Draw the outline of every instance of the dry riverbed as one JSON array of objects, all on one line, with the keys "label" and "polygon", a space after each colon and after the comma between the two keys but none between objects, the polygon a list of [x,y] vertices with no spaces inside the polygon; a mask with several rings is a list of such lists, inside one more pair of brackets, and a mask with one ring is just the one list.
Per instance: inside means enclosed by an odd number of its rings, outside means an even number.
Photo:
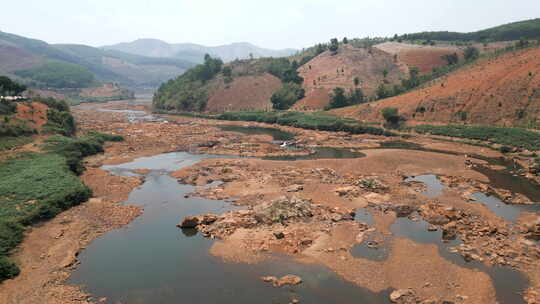
[{"label": "dry riverbed", "polygon": [[[490,186],[488,177],[473,169],[476,165],[487,165],[485,161],[464,157],[474,154],[495,158],[503,156],[497,152],[484,148],[417,137],[411,141],[429,149],[460,152],[456,155],[424,151],[389,149],[375,149],[390,138],[304,130],[279,126],[280,130],[295,134],[295,144],[305,149],[283,149],[268,135],[249,135],[220,129],[219,125],[254,126],[269,126],[256,123],[214,121],[192,118],[164,116],[167,121],[127,121],[124,109],[145,110],[146,106],[120,102],[112,102],[104,105],[83,105],[73,109],[81,128],[124,135],[125,142],[108,144],[104,154],[87,159],[87,170],[81,178],[94,190],[94,199],[63,213],[54,219],[31,229],[15,254],[22,271],[21,276],[0,285],[0,303],[87,303],[103,301],[85,293],[78,287],[64,284],[71,271],[77,264],[77,254],[93,240],[109,230],[124,226],[144,211],[139,207],[121,205],[131,191],[141,185],[144,177],[119,177],[98,168],[105,165],[126,163],[136,158],[178,151],[198,153],[246,156],[238,159],[210,158],[170,174],[181,183],[199,186],[191,196],[219,199],[233,198],[244,209],[218,214],[193,214],[184,225],[196,228],[207,237],[221,239],[209,251],[225,263],[260,263],[279,253],[301,263],[324,265],[346,280],[375,293],[393,290],[392,299],[397,303],[494,303],[498,298],[496,277],[487,272],[494,267],[517,270],[531,281],[523,296],[529,304],[540,302],[540,248],[534,238],[540,236],[540,220],[534,212],[524,213],[514,223],[496,214],[485,205],[475,201],[472,195],[477,192],[496,193],[513,203],[530,203],[526,198]],[[343,148],[364,153],[362,158],[285,161],[260,159],[269,156],[306,156],[317,146]],[[396,233],[395,224],[401,221],[427,224],[423,230],[441,234],[448,241],[461,238],[461,243],[446,247],[444,242],[424,242]],[[426,174],[437,175],[444,189],[435,195],[427,195],[428,185],[406,178]],[[374,259],[354,253],[356,247],[365,245],[367,250],[386,251],[385,259]],[[451,261],[447,255],[479,263],[477,268]],[[215,181],[224,182],[214,187],[201,187]],[[370,220],[358,217],[359,213],[370,213]],[[278,285],[279,278],[263,278]],[[178,214],[179,223],[189,214]],[[117,112],[104,112],[98,108],[106,108]]]}]

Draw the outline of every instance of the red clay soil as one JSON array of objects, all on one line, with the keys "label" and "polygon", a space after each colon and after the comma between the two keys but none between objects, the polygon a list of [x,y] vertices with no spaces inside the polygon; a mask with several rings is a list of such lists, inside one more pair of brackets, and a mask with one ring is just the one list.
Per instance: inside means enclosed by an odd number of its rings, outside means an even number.
[{"label": "red clay soil", "polygon": [[218,78],[212,87],[207,106],[208,112],[220,112],[234,110],[262,110],[271,109],[272,105],[270,101],[272,94],[282,87],[281,80],[274,76],[264,72],[263,74],[257,75],[234,77],[233,83],[225,84],[222,78]]},{"label": "red clay soil", "polygon": [[407,73],[402,70],[394,60],[393,56],[387,53],[374,48],[368,49],[355,48],[346,44],[346,46],[341,46],[337,54],[333,55],[328,51],[321,54],[306,64],[299,68],[300,75],[304,78],[304,82],[303,86],[306,90],[306,98],[302,99],[295,105],[294,109],[311,110],[318,110],[324,108],[328,103],[330,94],[334,88],[341,87],[347,90],[354,88],[354,78],[358,77],[360,81],[359,87],[363,90],[365,95],[369,96],[373,95],[376,88],[384,81],[383,72],[386,68],[388,74],[386,81],[390,84],[398,83]]},{"label": "red clay soil", "polygon": [[30,126],[39,130],[40,130],[43,125],[47,123],[47,113],[48,107],[42,103],[34,102],[29,103],[17,103],[17,112],[14,117],[20,120],[27,121]]},{"label": "red clay soil", "polygon": [[[466,122],[476,124],[492,124],[505,126],[520,125],[540,117],[540,47],[536,47],[482,60],[439,79],[424,88],[402,95],[372,103],[349,107],[332,111],[336,115],[352,117],[367,121],[376,121],[382,119],[380,112],[385,107],[399,107],[399,113],[413,123],[423,122],[440,123],[460,122],[460,113],[466,112]],[[415,113],[420,106],[426,109],[425,113]]]},{"label": "red clay soil", "polygon": [[461,54],[461,50],[454,46],[429,46],[392,42],[385,42],[374,47],[393,55],[397,55],[399,62],[403,63],[408,67],[417,67],[422,74],[427,74],[432,72],[433,68],[447,65],[447,62],[441,57],[444,55],[456,53]]}]

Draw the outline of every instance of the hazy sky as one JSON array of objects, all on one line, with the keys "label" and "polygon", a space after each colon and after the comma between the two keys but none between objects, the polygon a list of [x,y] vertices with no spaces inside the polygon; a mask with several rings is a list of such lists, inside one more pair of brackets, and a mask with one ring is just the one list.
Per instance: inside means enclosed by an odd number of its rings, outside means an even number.
[{"label": "hazy sky", "polygon": [[4,1],[0,15],[0,30],[46,41],[50,43],[78,43],[98,46],[134,40],[140,38],[157,38],[171,43],[190,42],[208,45],[217,45],[235,42],[250,42],[266,48],[300,48],[336,37],[388,36],[393,34],[432,30],[471,31],[515,21],[540,17],[540,0],[273,0],[269,1],[251,0],[90,0],[19,0],[15,1]]}]

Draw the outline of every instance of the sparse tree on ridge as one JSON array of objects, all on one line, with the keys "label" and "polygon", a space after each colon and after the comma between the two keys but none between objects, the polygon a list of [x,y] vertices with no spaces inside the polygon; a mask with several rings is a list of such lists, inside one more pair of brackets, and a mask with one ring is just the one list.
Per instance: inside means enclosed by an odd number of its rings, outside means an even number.
[{"label": "sparse tree on ridge", "polygon": [[454,65],[458,63],[459,62],[459,58],[457,54],[458,53],[455,53],[451,54],[443,55],[441,58],[447,61],[448,65]]},{"label": "sparse tree on ridge", "polygon": [[331,38],[331,42],[329,48],[329,49],[333,54],[337,53],[339,47],[339,43],[337,38],[333,38],[332,40]]},{"label": "sparse tree on ridge", "polygon": [[477,48],[469,46],[464,51],[464,57],[466,61],[474,60],[478,58],[480,54],[479,50]]}]

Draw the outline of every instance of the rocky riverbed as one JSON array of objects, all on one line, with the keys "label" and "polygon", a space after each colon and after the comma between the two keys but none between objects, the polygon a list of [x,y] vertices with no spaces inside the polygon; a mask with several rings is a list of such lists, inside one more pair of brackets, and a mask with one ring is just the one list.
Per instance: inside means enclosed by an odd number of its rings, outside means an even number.
[{"label": "rocky riverbed", "polygon": [[[492,184],[489,176],[474,167],[487,166],[502,174],[500,169],[473,154],[495,159],[504,155],[486,148],[421,137],[406,140],[422,146],[425,151],[384,147],[384,143],[396,140],[382,137],[304,130],[281,126],[276,128],[294,135],[294,149],[282,148],[271,134],[250,134],[224,129],[223,125],[242,127],[270,127],[259,123],[213,121],[193,118],[164,116],[159,119],[130,119],[127,110],[146,111],[148,106],[124,101],[98,105],[85,105],[74,108],[80,128],[124,135],[125,142],[108,144],[105,154],[86,159],[88,169],[82,178],[93,189],[95,197],[87,203],[63,213],[53,220],[32,229],[15,255],[23,269],[21,276],[0,285],[0,303],[88,303],[109,301],[108,295],[90,294],[88,289],[66,283],[73,269],[77,269],[79,253],[95,239],[129,223],[147,209],[143,205],[122,204],[132,191],[143,184],[153,169],[141,167],[130,176],[122,176],[106,170],[107,166],[125,164],[140,158],[178,151],[221,156],[206,158],[177,170],[167,170],[166,174],[180,184],[193,186],[193,190],[174,201],[181,205],[184,199],[231,200],[236,208],[222,212],[195,214],[174,214],[178,235],[188,228],[213,241],[206,250],[225,265],[252,265],[268,263],[277,256],[302,265],[323,266],[343,280],[371,294],[383,294],[385,301],[398,303],[537,303],[540,299],[540,247],[536,240],[540,237],[540,218],[530,193],[524,194]],[[261,284],[301,286],[310,280],[299,273],[263,273],[252,278]],[[326,158],[306,159],[318,147],[342,148],[359,154],[339,159]],[[308,301],[310,294],[290,296],[289,302]],[[497,197],[498,201],[486,200],[477,193]],[[438,191],[430,191],[434,180],[440,183]],[[380,250],[385,252],[376,259],[369,253]],[[419,180],[410,178],[431,174],[431,179]],[[385,303],[375,299],[370,303]],[[510,280],[516,284],[504,284]]]}]

